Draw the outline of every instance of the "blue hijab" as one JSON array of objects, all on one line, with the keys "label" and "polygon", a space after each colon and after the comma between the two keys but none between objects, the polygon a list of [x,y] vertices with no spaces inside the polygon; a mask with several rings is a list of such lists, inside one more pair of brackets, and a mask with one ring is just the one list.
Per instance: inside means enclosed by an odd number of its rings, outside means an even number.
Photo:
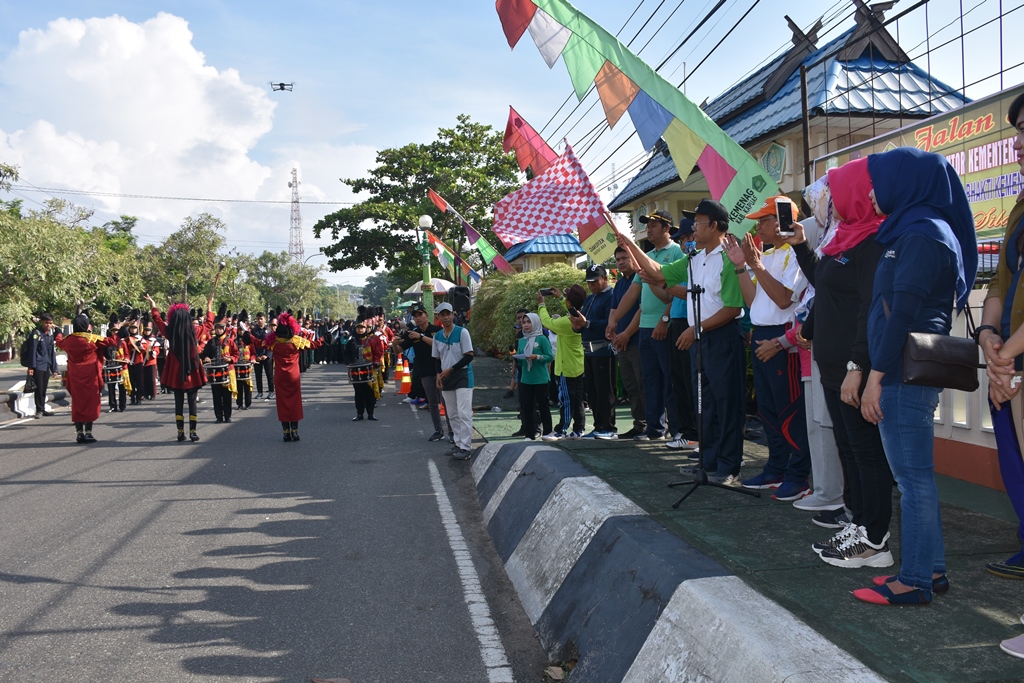
[{"label": "blue hijab", "polygon": [[887,216],[879,228],[875,241],[886,247],[904,235],[912,233],[923,234],[947,246],[956,257],[958,274],[956,289],[958,310],[962,310],[974,283],[978,267],[977,239],[973,215],[963,186],[956,172],[943,156],[910,147],[901,147],[883,153],[868,155],[868,167],[878,206]]}]

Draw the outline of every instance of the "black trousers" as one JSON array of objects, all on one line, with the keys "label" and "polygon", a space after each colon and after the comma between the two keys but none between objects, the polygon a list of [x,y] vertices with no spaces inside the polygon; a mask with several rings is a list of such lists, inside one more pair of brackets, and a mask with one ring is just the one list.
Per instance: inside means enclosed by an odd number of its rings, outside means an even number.
[{"label": "black trousers", "polygon": [[218,420],[230,419],[232,412],[232,395],[228,385],[212,385],[213,404],[215,416]]},{"label": "black trousers", "polygon": [[239,408],[251,406],[252,400],[252,390],[248,381],[239,381],[237,384],[237,405]]},{"label": "black trousers", "polygon": [[143,366],[143,390],[142,395],[146,398],[154,399],[156,391],[156,365],[149,366]]},{"label": "black trousers", "polygon": [[126,391],[123,383],[107,383],[108,397],[108,406],[112,409],[117,409],[123,412],[125,407],[126,399]]},{"label": "black trousers", "polygon": [[363,416],[364,412],[369,416],[373,416],[376,403],[376,398],[374,394],[373,389],[369,383],[358,383],[354,385],[354,396],[357,413],[358,416]]},{"label": "black trousers", "polygon": [[270,393],[274,391],[273,366],[273,358],[268,356],[265,360],[254,363],[253,371],[255,375],[257,393],[263,394],[263,374],[265,372]]},{"label": "black trousers", "polygon": [[539,435],[546,435],[552,431],[552,420],[548,400],[548,383],[542,384],[519,384],[522,400],[523,430],[526,437],[535,439],[538,435],[537,412],[539,411],[542,429]]},{"label": "black trousers", "polygon": [[616,360],[613,355],[607,356],[586,356],[584,360],[585,371],[584,376],[586,399],[593,414],[594,430],[601,432],[616,432],[614,407],[616,394]]},{"label": "black trousers", "polygon": [[668,334],[668,338],[671,343],[670,356],[670,373],[677,411],[680,430],[685,439],[696,440],[697,436],[697,426],[695,410],[695,394],[690,354],[689,350],[683,351],[677,348],[675,344],[678,337],[690,327],[686,318],[670,319]]},{"label": "black trousers", "polygon": [[863,418],[860,409],[842,402],[838,391],[823,388],[824,397],[833,425],[833,433],[836,441],[845,478],[844,503],[851,511],[854,523],[866,529],[870,540],[874,543],[879,543],[889,529],[892,516],[892,492],[894,481],[883,447],[878,427]]},{"label": "black trousers", "polygon": [[130,364],[128,367],[129,377],[132,388],[131,392],[132,404],[141,403],[141,398],[143,394],[143,374],[144,366],[141,364]]},{"label": "black trousers", "polygon": [[37,414],[45,411],[46,398],[48,390],[48,384],[52,373],[47,369],[34,369],[34,375],[36,384],[36,388],[34,394],[35,405]]}]

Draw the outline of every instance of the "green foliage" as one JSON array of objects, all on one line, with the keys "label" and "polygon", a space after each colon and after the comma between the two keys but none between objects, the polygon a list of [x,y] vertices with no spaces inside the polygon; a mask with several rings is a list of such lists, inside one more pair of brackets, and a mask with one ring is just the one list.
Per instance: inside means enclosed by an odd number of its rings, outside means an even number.
[{"label": "green foliage", "polygon": [[[504,353],[513,345],[515,338],[515,312],[522,307],[534,313],[538,310],[537,293],[539,289],[553,287],[563,290],[574,284],[584,285],[585,275],[583,271],[566,264],[553,264],[536,270],[510,275],[495,274],[488,277],[476,295],[470,323],[470,330],[475,345],[492,353]],[[545,300],[549,313],[553,316],[567,314],[563,300],[549,295]]]},{"label": "green foliage", "polygon": [[460,115],[455,129],[440,129],[436,140],[428,144],[410,144],[398,149],[385,149],[378,153],[376,166],[366,178],[341,180],[355,192],[368,195],[366,200],[325,217],[313,227],[316,237],[328,231],[335,242],[322,250],[331,257],[330,265],[334,271],[363,267],[395,269],[404,266],[414,268],[421,262],[416,247],[416,229],[420,215],[429,214],[435,221],[431,230],[463,256],[464,230],[452,214],[441,214],[428,198],[428,188],[434,189],[457,209],[469,223],[480,230],[491,223],[491,208],[500,199],[518,187],[518,170],[512,155],[503,153],[502,134],[489,126],[473,123],[467,115]]},{"label": "green foliage", "polygon": [[163,291],[174,296],[180,290],[181,300],[188,300],[189,289],[205,292],[211,290],[218,267],[218,254],[224,243],[222,232],[226,229],[221,220],[207,213],[202,213],[196,217],[186,217],[179,230],[171,234],[162,245],[161,254],[161,265],[163,269]]}]

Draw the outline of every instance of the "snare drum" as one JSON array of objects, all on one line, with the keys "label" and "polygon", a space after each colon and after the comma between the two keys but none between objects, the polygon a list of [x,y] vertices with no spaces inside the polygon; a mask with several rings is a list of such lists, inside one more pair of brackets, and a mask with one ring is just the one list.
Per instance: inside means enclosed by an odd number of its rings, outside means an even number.
[{"label": "snare drum", "polygon": [[118,362],[112,362],[108,361],[104,366],[102,372],[104,384],[123,384],[123,375],[124,365]]},{"label": "snare drum", "polygon": [[361,362],[348,365],[348,373],[351,384],[370,383],[374,378],[374,364],[371,362]]},{"label": "snare drum", "polygon": [[211,363],[205,368],[211,385],[226,385],[230,383],[229,368],[229,363]]},{"label": "snare drum", "polygon": [[249,380],[252,370],[252,363],[246,362],[240,362],[235,364],[236,378],[238,382],[245,382]]}]

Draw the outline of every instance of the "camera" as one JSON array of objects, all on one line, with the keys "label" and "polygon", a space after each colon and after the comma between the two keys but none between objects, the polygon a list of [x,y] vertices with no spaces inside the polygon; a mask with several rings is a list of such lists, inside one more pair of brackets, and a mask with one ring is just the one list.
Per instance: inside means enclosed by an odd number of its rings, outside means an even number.
[{"label": "camera", "polygon": [[554,288],[544,288],[539,290],[539,293],[543,296],[550,296],[554,295]]}]

